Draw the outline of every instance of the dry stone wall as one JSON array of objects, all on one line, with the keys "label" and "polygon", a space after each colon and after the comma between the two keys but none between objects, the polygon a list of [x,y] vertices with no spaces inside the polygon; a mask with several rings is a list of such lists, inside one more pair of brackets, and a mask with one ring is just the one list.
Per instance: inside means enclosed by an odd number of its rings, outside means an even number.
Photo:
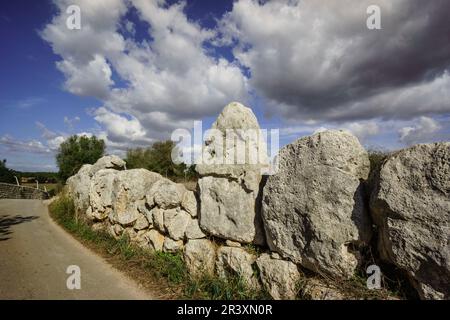
[{"label": "dry stone wall", "polygon": [[42,190],[30,187],[16,185],[12,184],[4,183],[0,183],[0,199],[48,199],[48,193]]},{"label": "dry stone wall", "polygon": [[350,279],[363,262],[361,251],[368,246],[375,229],[379,240],[378,251],[385,261],[404,270],[423,299],[448,299],[450,288],[449,272],[450,158],[450,143],[422,145],[401,151],[387,158],[369,188],[373,191],[369,201],[366,190],[370,167],[368,155],[355,136],[345,131],[327,131],[299,139],[281,149],[278,156],[279,169],[265,181],[262,168],[267,165],[267,159],[261,158],[258,163],[220,164],[216,160],[233,158],[232,145],[225,146],[219,141],[232,134],[236,143],[246,141],[248,151],[266,154],[265,146],[258,137],[250,139],[242,134],[243,129],[259,130],[259,125],[252,110],[238,103],[230,103],[223,111],[213,125],[215,134],[206,139],[202,154],[209,160],[195,167],[201,176],[196,193],[155,173],[142,169],[125,170],[125,162],[115,156],[103,157],[96,164],[83,166],[77,174],[68,180],[68,189],[77,209],[92,225],[95,230],[105,230],[117,238],[126,235],[138,245],[150,250],[170,252],[182,251],[187,269],[193,277],[212,274],[225,278],[238,275],[253,289],[264,288],[274,299],[292,299],[296,297],[299,281],[303,282],[303,291],[314,299],[343,299],[347,296],[337,288],[330,288],[315,278],[305,283],[300,269],[308,269],[335,279]]},{"label": "dry stone wall", "polygon": [[[205,235],[200,228],[197,217],[197,204],[194,193],[186,189],[183,185],[174,183],[158,174],[144,169],[120,170],[107,168],[101,169],[97,163],[93,166],[99,170],[90,178],[89,188],[83,188],[77,183],[86,184],[85,178],[77,177],[78,174],[85,175],[84,169],[68,181],[68,190],[72,197],[82,199],[87,199],[87,206],[84,201],[74,202],[78,210],[85,210],[85,218],[89,220],[96,230],[105,230],[113,236],[118,238],[126,234],[132,241],[145,248],[158,251],[173,252],[181,250],[189,239],[204,239]],[[98,161],[105,162],[103,158]]]}]

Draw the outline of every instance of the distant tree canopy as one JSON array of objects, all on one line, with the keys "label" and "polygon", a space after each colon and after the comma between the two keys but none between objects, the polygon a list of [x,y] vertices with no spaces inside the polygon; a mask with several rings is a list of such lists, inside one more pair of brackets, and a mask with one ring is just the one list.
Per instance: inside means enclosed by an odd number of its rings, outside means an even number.
[{"label": "distant tree canopy", "polygon": [[178,164],[173,163],[171,155],[172,154],[172,150],[175,146],[174,142],[170,140],[166,140],[168,141],[156,142],[151,146],[147,148],[136,148],[127,150],[126,161],[128,169],[137,168],[144,168],[151,171],[156,172],[166,177],[173,179],[181,178],[192,179],[196,177],[196,173],[193,166],[188,166],[184,163]]},{"label": "distant tree canopy", "polygon": [[7,168],[6,164],[7,160],[5,159],[4,159],[0,161],[0,182],[9,183],[16,183],[14,176],[15,174],[14,170],[10,169]]},{"label": "distant tree canopy", "polygon": [[56,156],[56,161],[59,168],[59,178],[64,181],[68,178],[76,173],[80,169],[83,164],[93,164],[105,154],[105,141],[94,136],[90,137],[84,136],[77,136],[75,135],[70,137],[60,145],[58,152]]},{"label": "distant tree canopy", "polygon": [[21,184],[21,178],[29,178],[33,184],[36,180],[40,183],[57,183],[58,174],[55,172],[22,172],[7,168],[7,161],[8,160],[4,159],[0,161],[0,182],[16,184],[17,182],[15,178],[16,176]]},{"label": "distant tree canopy", "polygon": [[58,180],[58,173],[54,172],[18,172],[16,171],[18,179],[20,180],[23,176],[24,177],[28,178],[33,177],[33,182],[37,181],[40,183],[56,183]]}]

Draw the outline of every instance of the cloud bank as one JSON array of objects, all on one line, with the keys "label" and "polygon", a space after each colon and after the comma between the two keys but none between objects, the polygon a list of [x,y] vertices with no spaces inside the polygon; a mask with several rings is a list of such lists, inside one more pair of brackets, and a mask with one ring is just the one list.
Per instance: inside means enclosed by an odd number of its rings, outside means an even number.
[{"label": "cloud bank", "polygon": [[[169,4],[161,0],[97,0],[55,1],[60,13],[39,33],[61,59],[55,64],[65,77],[64,89],[74,94],[98,98],[102,105],[90,112],[101,128],[99,133],[114,150],[124,150],[129,147],[146,145],[158,139],[168,138],[175,128],[191,128],[193,120],[215,115],[229,102],[235,100],[252,103],[252,97],[258,96],[268,117],[278,117],[284,122],[286,135],[306,131],[312,132],[320,127],[345,127],[365,141],[389,131],[392,139],[406,146],[417,141],[433,141],[446,126],[438,119],[450,113],[450,24],[448,20],[450,2],[445,0],[424,1],[416,0],[368,0],[359,1],[291,0],[269,1],[241,0],[234,2],[232,10],[217,18],[217,27],[210,29],[187,17],[184,2]],[[69,30],[66,26],[66,9],[71,3],[81,7],[82,30]],[[370,30],[366,27],[367,7],[374,4],[381,8],[381,30]],[[231,58],[224,59],[221,50],[232,50]],[[133,11],[137,18],[130,18]]]}]

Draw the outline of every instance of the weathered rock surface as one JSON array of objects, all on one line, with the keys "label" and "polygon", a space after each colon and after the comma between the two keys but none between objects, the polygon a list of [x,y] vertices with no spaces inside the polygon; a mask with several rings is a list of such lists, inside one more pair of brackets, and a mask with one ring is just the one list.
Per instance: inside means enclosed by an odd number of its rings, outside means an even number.
[{"label": "weathered rock surface", "polygon": [[130,239],[130,241],[136,242],[137,239],[136,239],[138,235],[136,231],[132,228],[124,228],[123,233],[125,235]]},{"label": "weathered rock surface", "polygon": [[210,176],[199,179],[198,183],[200,194],[200,204],[201,208],[200,223],[201,227],[209,233],[219,237],[244,243],[248,243],[255,242],[259,244],[263,243],[261,221],[256,217],[255,196],[253,192],[247,193],[238,182],[224,178],[218,178]]},{"label": "weathered rock surface", "polygon": [[96,162],[90,169],[90,175],[92,176],[97,172],[100,170],[105,169],[110,169],[121,170],[125,169],[126,164],[125,161],[114,155],[110,155],[112,156],[105,156],[96,161]]},{"label": "weathered rock surface", "polygon": [[149,249],[149,243],[148,234],[148,230],[144,229],[146,230],[140,230],[136,232],[136,236],[134,240],[138,246],[139,246],[145,249]]},{"label": "weathered rock surface", "polygon": [[371,210],[374,222],[379,226],[379,252],[384,259],[391,262],[407,272],[421,297],[427,299],[450,299],[450,143],[435,143],[437,144],[418,145],[398,152],[389,157],[383,164],[376,180],[371,199]]},{"label": "weathered rock surface", "polygon": [[269,247],[281,255],[314,271],[324,272],[337,277],[351,277],[358,264],[358,253],[356,249],[370,240],[371,232],[371,222],[365,204],[360,180],[367,179],[370,168],[368,155],[355,136],[343,131],[325,131],[296,141],[280,150],[278,159],[279,165],[278,172],[269,177],[263,191],[263,218]]},{"label": "weathered rock surface", "polygon": [[183,195],[181,205],[183,209],[189,213],[192,217],[196,217],[197,215],[197,200],[193,191],[185,191]]},{"label": "weathered rock surface", "polygon": [[256,261],[260,274],[261,281],[264,287],[267,291],[274,299],[279,300],[295,299],[297,293],[296,289],[300,279],[300,274],[296,265],[290,261],[274,259],[268,254],[262,254]]},{"label": "weathered rock surface", "polygon": [[217,273],[220,277],[227,278],[230,274],[238,276],[251,288],[257,289],[259,286],[258,279],[254,274],[252,265],[256,262],[256,256],[247,252],[243,248],[223,246],[218,249],[217,253],[217,257],[216,266]]},{"label": "weathered rock surface", "polygon": [[166,252],[176,252],[182,250],[183,246],[183,240],[174,240],[168,237],[166,237],[163,244],[163,251]]},{"label": "weathered rock surface", "polygon": [[140,214],[137,219],[133,227],[135,230],[139,231],[145,229],[146,229],[149,227],[149,223],[146,217],[142,214]]},{"label": "weathered rock surface", "polygon": [[196,170],[202,177],[198,183],[200,191],[200,226],[207,232],[222,238],[248,243],[254,242],[260,244],[264,243],[264,236],[260,216],[260,209],[257,203],[257,198],[260,193],[260,184],[263,170],[268,167],[267,152],[265,142],[261,134],[259,124],[251,109],[237,103],[231,103],[226,106],[213,124],[209,135],[206,139],[202,155],[203,163],[196,165]]},{"label": "weathered rock surface", "polygon": [[116,179],[114,182],[114,187],[113,191],[116,195],[116,199],[120,194],[122,192],[126,192],[129,202],[134,202],[140,200],[144,200],[149,191],[155,184],[164,179],[162,176],[157,173],[152,172],[145,169],[130,169],[132,170],[121,171],[117,172]]},{"label": "weathered rock surface", "polygon": [[146,236],[148,240],[150,248],[154,250],[155,251],[162,251],[164,243],[165,237],[161,233],[154,229],[152,229],[147,232]]},{"label": "weathered rock surface", "polygon": [[[156,182],[150,190],[148,194],[153,195],[153,200],[156,205],[163,209],[167,209],[174,208],[180,205],[184,194],[187,190],[181,185],[164,178],[162,178]],[[149,201],[149,197],[147,197],[147,201]]]},{"label": "weathered rock surface", "polygon": [[102,169],[97,172],[92,178],[89,189],[89,202],[90,204],[88,216],[89,217],[94,220],[103,220],[107,218],[110,213],[111,215],[114,200],[112,188],[114,180],[118,171],[111,169]]},{"label": "weathered rock surface", "polygon": [[187,226],[185,232],[185,237],[188,239],[196,239],[205,238],[206,236],[204,232],[200,228],[198,219],[196,219],[190,218]]},{"label": "weathered rock surface", "polygon": [[124,226],[131,226],[142,214],[138,211],[139,201],[143,204],[147,193],[156,182],[163,178],[159,174],[143,169],[131,169],[133,170],[120,171],[116,173],[112,187],[112,196],[113,202],[112,213],[110,216],[111,221],[116,222]]},{"label": "weathered rock surface", "polygon": [[165,233],[166,231],[164,225],[164,210],[157,207],[154,207],[150,212],[151,217],[149,216],[147,216],[150,221],[150,217],[151,218],[156,229],[158,229],[161,233]]},{"label": "weathered rock surface", "polygon": [[185,232],[189,222],[191,218],[189,214],[183,210],[179,208],[175,208],[173,209],[169,209],[164,212],[164,223],[165,229],[169,235],[173,240],[180,240],[184,239]]},{"label": "weathered rock surface", "polygon": [[123,233],[124,229],[121,225],[117,224],[113,225],[110,225],[108,229],[110,234],[115,238],[117,239],[121,237]]},{"label": "weathered rock surface", "polygon": [[[237,102],[233,102],[226,106],[211,127],[211,134],[207,136],[203,150],[203,163],[196,165],[196,170],[201,176],[214,175],[234,177],[241,177],[250,172],[255,172],[261,175],[261,169],[264,170],[268,165],[267,153],[265,141],[261,135],[259,123],[251,109]],[[253,187],[257,188],[259,183],[255,178]]]},{"label": "weathered rock surface", "polygon": [[190,274],[195,277],[200,276],[204,274],[213,274],[215,267],[216,252],[214,244],[210,241],[206,239],[192,239],[187,242],[185,246],[184,253],[184,259],[187,268]]},{"label": "weathered rock surface", "polygon": [[75,208],[80,212],[84,212],[88,209],[90,200],[89,198],[90,186],[92,177],[99,171],[105,169],[110,169],[121,170],[125,168],[125,162],[117,156],[105,156],[101,158],[93,165],[87,164],[83,165],[78,172],[78,173],[71,177],[67,180],[68,192],[72,197],[74,201]]},{"label": "weathered rock surface", "polygon": [[89,192],[91,180],[91,176],[90,173],[92,165],[88,164],[84,164],[80,169],[77,174],[67,179],[68,193],[72,196],[74,203],[75,207],[78,212],[84,213],[88,209],[89,205]]}]

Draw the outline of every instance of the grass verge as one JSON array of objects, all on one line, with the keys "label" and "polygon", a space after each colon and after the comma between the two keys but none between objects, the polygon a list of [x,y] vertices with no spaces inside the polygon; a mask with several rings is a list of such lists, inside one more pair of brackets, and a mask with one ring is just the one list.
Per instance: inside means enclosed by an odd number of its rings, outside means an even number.
[{"label": "grass verge", "polygon": [[50,216],[61,226],[86,246],[104,258],[112,265],[126,274],[150,291],[160,299],[221,299],[228,300],[251,299],[266,299],[270,297],[265,293],[249,289],[239,277],[230,277],[225,280],[214,276],[205,276],[201,278],[191,278],[185,266],[181,252],[176,253],[154,252],[139,247],[130,242],[129,238],[124,236],[117,240],[104,231],[93,231],[87,222],[76,219],[73,201],[67,196],[62,193],[57,200],[53,201],[49,206]]}]

